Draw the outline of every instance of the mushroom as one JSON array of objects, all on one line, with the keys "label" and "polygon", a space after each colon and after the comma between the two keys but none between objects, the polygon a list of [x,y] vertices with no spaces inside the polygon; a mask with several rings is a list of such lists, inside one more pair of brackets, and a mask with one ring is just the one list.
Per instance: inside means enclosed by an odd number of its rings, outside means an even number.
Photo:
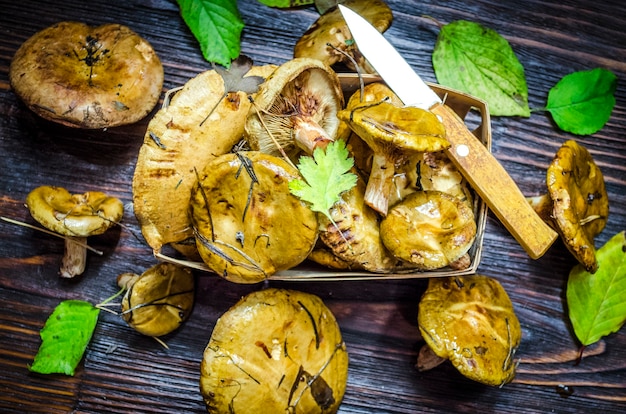
[{"label": "mushroom", "polygon": [[36,33],[19,48],[11,62],[9,76],[12,88],[31,110],[43,118],[71,127],[90,128],[103,128],[133,123],[145,117],[155,106],[160,96],[164,76],[162,64],[149,43],[127,27],[117,24],[107,24],[97,27],[91,27],[79,22],[61,22]]},{"label": "mushroom", "polygon": [[549,193],[527,199],[540,216],[558,232],[567,248],[588,272],[595,273],[598,268],[595,252],[594,238],[603,230],[607,221],[609,212],[609,202],[602,173],[595,163],[587,149],[573,140],[568,140],[561,146],[547,170],[546,182]]},{"label": "mushroom", "polygon": [[160,263],[148,269],[140,275],[129,273],[120,274],[117,279],[118,286],[126,290],[121,305],[121,316],[130,326],[142,334],[154,337],[159,337],[167,334],[178,328],[189,316],[193,307],[195,286],[193,275],[189,269],[169,263]]},{"label": "mushroom", "polygon": [[365,202],[376,211],[383,215],[387,214],[390,193],[392,189],[393,179],[396,169],[406,162],[410,156],[420,152],[432,152],[439,151],[449,148],[450,144],[445,138],[445,130],[443,125],[432,112],[416,107],[399,107],[385,100],[377,103],[365,103],[357,107],[340,111],[337,116],[348,124],[350,128],[368,144],[373,152],[372,167],[365,192]]},{"label": "mushroom", "polygon": [[[297,42],[294,49],[294,58],[307,57],[317,59],[331,66],[342,61],[352,70],[358,70],[354,63],[365,73],[375,73],[374,69],[358,50],[346,23],[338,7],[333,7],[320,16],[307,30]],[[381,33],[388,29],[393,19],[392,11],[384,1],[378,0],[346,0],[343,4],[358,13],[373,25]]]},{"label": "mushroom", "polygon": [[82,274],[86,265],[86,240],[89,236],[101,234],[120,221],[123,215],[123,203],[118,199],[96,191],[72,195],[64,188],[52,186],[41,186],[31,191],[26,198],[26,204],[33,218],[45,227],[65,237],[65,250],[60,271],[61,277],[70,278]]},{"label": "mushroom", "polygon": [[289,191],[289,181],[301,177],[297,169],[281,158],[256,151],[223,154],[208,163],[198,177],[197,183],[192,190],[189,211],[199,254],[210,269],[225,279],[239,283],[259,283],[276,272],[294,267],[304,261],[315,246],[318,236],[318,223],[316,214],[306,204]]},{"label": "mushroom", "polygon": [[343,94],[337,75],[330,67],[317,60],[308,58],[297,58],[286,62],[279,66],[260,87],[245,124],[245,134],[251,149],[278,156],[303,150],[310,155],[316,147],[323,147],[335,139],[339,123],[336,115],[343,105]]},{"label": "mushroom", "polygon": [[348,353],[335,317],[319,297],[308,293],[284,289],[269,288],[248,294],[221,316],[216,323],[204,353],[200,368],[200,389],[209,413],[291,413],[295,414],[318,413],[337,413],[346,389],[348,372]]},{"label": "mushroom", "polygon": [[[187,213],[192,188],[196,181],[196,171],[200,171],[208,161],[228,152],[243,138],[245,121],[251,105],[246,92],[229,90],[227,82],[215,68],[201,73],[184,84],[154,116],[149,123],[137,158],[132,184],[134,212],[139,222],[143,236],[155,253],[159,253],[163,245],[170,245],[190,258],[198,259],[191,222]],[[266,78],[276,69],[275,65],[254,66],[245,59],[242,80],[258,76]],[[239,63],[239,58],[230,67]]]},{"label": "mushroom", "polygon": [[[448,359],[465,376],[475,381],[494,386],[501,386],[514,379],[516,364],[513,358],[521,340],[521,328],[511,302],[505,290],[497,280],[481,275],[462,277],[430,278],[427,289],[419,302],[418,315],[419,330],[426,343],[438,357]],[[425,363],[418,360],[418,366],[429,365]]]},{"label": "mushroom", "polygon": [[380,222],[380,232],[382,241],[385,247],[397,258],[416,265],[423,270],[430,270],[444,267],[464,256],[472,245],[476,236],[476,224],[471,207],[455,196],[445,193],[431,190],[411,193],[400,202],[389,209],[389,214]]}]

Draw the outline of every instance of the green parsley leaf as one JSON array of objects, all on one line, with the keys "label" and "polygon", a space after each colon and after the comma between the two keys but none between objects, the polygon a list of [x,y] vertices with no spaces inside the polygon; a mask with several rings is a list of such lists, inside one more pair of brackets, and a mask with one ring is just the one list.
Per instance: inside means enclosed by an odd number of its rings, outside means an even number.
[{"label": "green parsley leaf", "polygon": [[599,68],[588,71],[574,72],[564,77],[550,90],[547,101],[546,110],[550,112],[558,127],[565,131],[580,135],[588,135],[599,131],[609,119],[616,101],[614,95],[617,84],[617,77],[611,71]]},{"label": "green parsley leaf", "polygon": [[323,214],[332,221],[329,211],[334,204],[339,201],[342,193],[349,190],[356,185],[357,178],[355,174],[349,172],[355,161],[349,154],[343,141],[339,140],[329,144],[325,150],[318,148],[314,149],[313,157],[304,156],[299,159],[298,169],[306,181],[300,179],[296,179],[289,182],[289,188],[292,194],[309,203],[312,210]]},{"label": "green parsley leaf", "polygon": [[432,56],[433,65],[438,82],[443,85],[462,91],[482,99],[488,103],[491,115],[498,116],[531,116],[528,104],[528,91],[523,67],[515,55],[509,43],[495,31],[473,22],[461,20],[444,25],[441,29]]},{"label": "green parsley leaf", "polygon": [[567,284],[566,296],[570,319],[577,337],[584,346],[595,343],[601,338],[620,329],[626,320],[626,243],[625,230],[614,236],[602,247],[596,251],[599,268],[595,274],[587,273],[581,265],[575,266],[570,272]]},{"label": "green parsley leaf", "polygon": [[48,319],[40,333],[42,343],[29,369],[34,372],[45,374],[58,373],[68,375],[74,375],[74,371],[82,358],[87,346],[90,341],[98,320],[99,309],[87,302],[76,300],[65,300],[58,305]]},{"label": "green parsley leaf", "polygon": [[225,67],[229,67],[232,60],[238,57],[240,53],[240,38],[244,25],[239,13],[236,0],[177,0],[181,14],[185,22],[198,41],[204,57],[207,61],[217,63]]}]

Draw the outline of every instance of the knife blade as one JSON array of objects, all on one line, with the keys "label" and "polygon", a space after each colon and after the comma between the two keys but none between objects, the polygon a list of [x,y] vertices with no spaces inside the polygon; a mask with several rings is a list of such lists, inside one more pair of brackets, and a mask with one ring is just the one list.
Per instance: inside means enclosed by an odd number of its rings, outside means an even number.
[{"label": "knife blade", "polygon": [[340,4],[339,8],[359,50],[386,83],[407,106],[414,106],[431,111],[439,117],[446,130],[446,137],[452,146],[445,152],[484,202],[532,259],[540,258],[559,236],[532,208],[510,175],[488,149],[472,134],[464,123],[419,76],[386,38],[364,18],[349,8]]}]

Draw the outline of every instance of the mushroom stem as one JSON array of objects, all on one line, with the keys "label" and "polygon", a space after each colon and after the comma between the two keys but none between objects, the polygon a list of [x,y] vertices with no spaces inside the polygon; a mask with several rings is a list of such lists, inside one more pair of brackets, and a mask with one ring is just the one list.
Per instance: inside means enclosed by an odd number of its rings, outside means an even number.
[{"label": "mushroom stem", "polygon": [[307,117],[297,116],[293,118],[294,128],[294,137],[297,145],[308,154],[313,154],[315,148],[319,147],[323,149],[333,140],[321,126],[311,118]]},{"label": "mushroom stem", "polygon": [[65,278],[72,278],[83,273],[86,267],[87,251],[85,247],[86,237],[65,237],[65,250],[60,269],[60,275]]},{"label": "mushroom stem", "polygon": [[554,228],[553,211],[553,203],[551,198],[549,194],[544,194],[539,196],[529,197],[526,198],[530,205],[541,218],[549,225]]},{"label": "mushroom stem", "polygon": [[366,204],[376,211],[385,216],[387,215],[389,198],[393,183],[393,179],[395,172],[395,166],[393,162],[388,159],[388,157],[380,153],[374,153],[372,163],[371,173],[367,183],[364,199]]}]

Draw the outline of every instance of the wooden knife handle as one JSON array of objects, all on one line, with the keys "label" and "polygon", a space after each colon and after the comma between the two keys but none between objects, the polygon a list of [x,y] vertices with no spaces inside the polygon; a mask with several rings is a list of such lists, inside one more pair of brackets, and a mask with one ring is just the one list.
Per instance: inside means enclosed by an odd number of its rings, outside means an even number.
[{"label": "wooden knife handle", "polygon": [[446,129],[446,136],[451,145],[446,153],[477,193],[524,249],[531,258],[536,259],[542,256],[554,242],[559,235],[543,221],[530,205],[516,184],[504,168],[491,153],[468,129],[463,120],[458,117],[448,106],[437,104],[429,109],[440,117]]}]

